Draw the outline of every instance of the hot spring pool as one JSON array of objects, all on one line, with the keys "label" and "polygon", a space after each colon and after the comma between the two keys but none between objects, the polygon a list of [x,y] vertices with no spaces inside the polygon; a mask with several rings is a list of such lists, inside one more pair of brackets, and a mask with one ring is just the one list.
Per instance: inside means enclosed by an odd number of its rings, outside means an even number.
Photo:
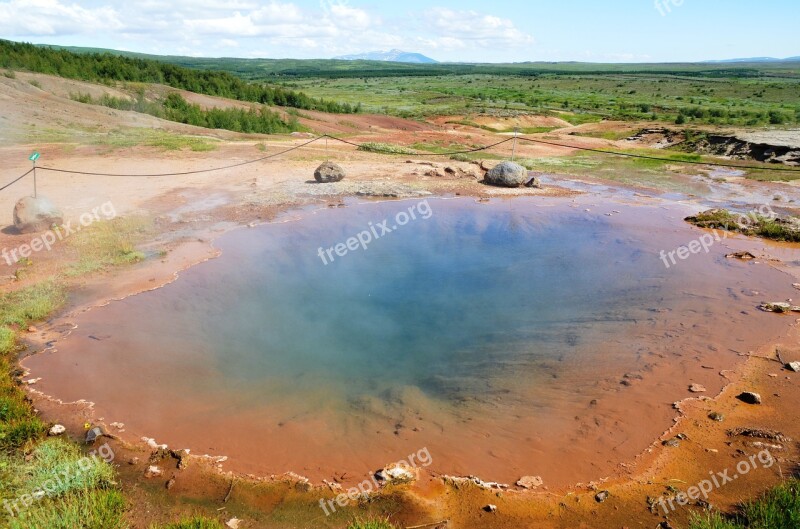
[{"label": "hot spring pool", "polygon": [[[767,265],[726,260],[721,244],[666,269],[658,254],[697,238],[700,232],[682,222],[683,210],[647,205],[527,198],[479,203],[469,199],[430,199],[425,203],[431,214],[397,226],[397,213],[421,205],[416,201],[370,203],[303,213],[300,220],[232,231],[216,241],[222,256],[189,269],[170,285],[74,316],[78,329],[57,345],[57,352],[40,354],[25,360],[44,392],[64,400],[86,399],[96,403],[96,416],[125,423],[128,437],[150,436],[173,447],[230,457],[230,468],[263,474],[295,471],[317,480],[343,474],[352,479],[426,447],[437,471],[511,482],[523,475],[541,475],[547,485],[606,476],[620,461],[634,457],[672,423],[672,402],[686,397],[689,383],[703,383],[712,393],[725,383],[717,372],[736,363],[736,350],[745,350],[781,332],[786,322],[754,309],[762,299],[786,297],[792,281]],[[386,220],[393,231],[325,264],[318,253]]]}]

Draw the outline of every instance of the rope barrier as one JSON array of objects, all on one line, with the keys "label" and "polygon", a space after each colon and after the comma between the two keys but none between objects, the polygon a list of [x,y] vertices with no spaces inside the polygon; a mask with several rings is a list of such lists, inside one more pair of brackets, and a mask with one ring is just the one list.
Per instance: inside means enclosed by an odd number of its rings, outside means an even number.
[{"label": "rope barrier", "polygon": [[199,170],[169,173],[151,174],[132,174],[110,173],[102,173],[81,171],[69,170],[39,166],[38,169],[54,172],[83,175],[98,176],[121,177],[156,177],[179,176],[204,173],[225,170],[259,162],[299,149],[317,141],[325,136],[319,136],[307,142],[279,152],[252,160],[237,163],[225,166]]},{"label": "rope barrier", "polygon": [[[757,170],[795,173],[800,174],[800,170],[775,167],[758,167],[716,162],[709,162],[694,160],[678,160],[667,158],[571,145],[519,136],[515,136],[489,145],[460,151],[417,153],[401,152],[385,152],[380,154],[414,156],[449,156],[474,153],[484,151],[502,145],[515,139],[535,144],[540,144],[616,156],[676,163],[731,168],[743,170]],[[324,134],[301,144],[272,154],[255,159],[219,167],[189,171],[166,173],[146,174],[106,173],[61,169],[52,167],[38,166],[38,170],[60,173],[94,176],[121,177],[157,177],[180,176],[205,173],[225,170],[260,162],[303,148],[320,140],[329,138],[336,141],[362,149],[369,144],[360,144],[330,135]],[[0,188],[2,191],[29,175],[35,169],[31,169],[18,178]]]},{"label": "rope barrier", "polygon": [[29,174],[33,172],[34,169],[31,169],[19,177],[7,184],[2,187],[0,187],[0,191],[2,191],[9,187],[15,183],[21,180]]}]

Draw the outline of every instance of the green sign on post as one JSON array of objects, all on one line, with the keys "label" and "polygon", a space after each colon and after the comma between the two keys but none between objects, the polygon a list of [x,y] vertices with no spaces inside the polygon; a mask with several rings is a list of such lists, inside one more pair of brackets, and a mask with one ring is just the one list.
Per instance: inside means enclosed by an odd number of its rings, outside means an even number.
[{"label": "green sign on post", "polygon": [[34,199],[38,196],[37,190],[36,167],[36,161],[40,158],[40,154],[38,151],[34,151],[29,157],[29,159],[33,164],[33,169],[34,191]]}]

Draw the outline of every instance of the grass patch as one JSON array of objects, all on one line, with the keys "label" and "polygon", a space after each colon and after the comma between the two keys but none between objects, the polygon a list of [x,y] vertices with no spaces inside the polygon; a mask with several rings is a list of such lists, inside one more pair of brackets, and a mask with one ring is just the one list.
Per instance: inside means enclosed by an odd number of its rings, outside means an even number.
[{"label": "grass patch", "polygon": [[413,155],[417,153],[414,150],[398,145],[386,143],[368,142],[358,147],[359,151],[371,152],[380,154],[407,155]]},{"label": "grass patch", "polygon": [[366,520],[356,519],[348,524],[347,529],[398,529],[396,525],[391,524],[388,520]]},{"label": "grass patch", "polygon": [[42,89],[42,87],[41,83],[37,80],[33,79],[35,80],[29,80],[28,83],[33,86],[37,88]]},{"label": "grass patch", "polygon": [[[73,492],[90,490],[96,488],[110,488],[114,482],[114,473],[113,468],[98,457],[94,457],[85,459],[78,446],[62,439],[48,439],[39,444],[32,452],[33,458],[31,462],[23,466],[18,471],[24,482],[21,492],[30,494],[48,488],[48,496],[55,497]],[[62,476],[57,482],[52,479],[56,476]]]},{"label": "grass patch", "polygon": [[800,527],[800,481],[793,479],[776,487],[757,500],[745,503],[732,515],[727,516],[717,513],[704,516],[695,515],[690,522],[690,529],[795,529]]},{"label": "grass patch", "polygon": [[61,306],[66,301],[66,292],[63,286],[54,279],[51,279],[38,284],[11,292],[0,294],[0,325],[25,327],[32,321],[44,319]]},{"label": "grass patch", "polygon": [[547,157],[528,159],[520,159],[516,162],[529,170],[560,171],[574,169],[591,169],[600,165],[601,161],[585,156],[567,156],[563,157]]},{"label": "grass patch", "polygon": [[53,499],[46,498],[34,503],[31,507],[22,511],[19,516],[9,520],[9,529],[126,529],[128,525],[123,518],[126,505],[123,495],[115,490],[88,490],[73,493]]},{"label": "grass patch", "polygon": [[224,529],[221,523],[216,520],[200,517],[197,517],[186,520],[161,526],[152,526],[151,529]]},{"label": "grass patch", "polygon": [[143,217],[118,217],[107,221],[94,223],[78,232],[68,239],[68,243],[78,252],[79,260],[67,268],[66,275],[71,278],[115,266],[135,263],[143,260],[146,256],[140,251],[136,250],[136,244],[142,240],[152,229],[151,221]]},{"label": "grass patch", "polygon": [[750,236],[756,236],[777,241],[794,242],[800,242],[800,219],[792,217],[785,219],[767,217],[759,214],[751,213],[746,215],[734,213],[724,209],[712,209],[694,216],[686,217],[686,221],[699,227],[710,229],[721,229]]},{"label": "grass patch", "polygon": [[3,72],[4,77],[11,79],[16,79],[16,75],[14,71],[12,70],[7,70]]},{"label": "grass patch", "polygon": [[617,141],[625,139],[635,134],[636,130],[608,130],[606,131],[600,131],[578,132],[572,133],[572,135],[582,137],[588,137],[608,140],[613,141]]}]

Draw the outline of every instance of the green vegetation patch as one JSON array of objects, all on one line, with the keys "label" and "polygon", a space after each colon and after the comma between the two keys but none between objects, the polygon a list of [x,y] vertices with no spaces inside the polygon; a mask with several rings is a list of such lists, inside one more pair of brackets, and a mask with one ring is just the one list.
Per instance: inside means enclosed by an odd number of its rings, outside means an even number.
[{"label": "green vegetation patch", "polygon": [[737,214],[724,209],[712,209],[694,216],[686,217],[686,221],[699,227],[710,229],[722,229],[728,231],[740,233],[750,236],[756,236],[779,241],[800,242],[800,219],[794,217],[780,218],[754,213],[746,214]]},{"label": "green vegetation patch", "polygon": [[800,527],[800,481],[794,479],[786,482],[771,490],[759,499],[743,504],[735,514],[727,515],[716,513],[705,515],[694,515],[690,523],[690,529],[795,529]]},{"label": "green vegetation patch", "polygon": [[417,154],[414,150],[398,145],[386,143],[369,142],[363,144],[358,147],[358,150],[362,151],[382,154],[405,155],[412,155]]},{"label": "green vegetation patch", "polygon": [[95,223],[74,234],[68,239],[68,243],[77,251],[78,261],[67,268],[66,275],[71,277],[78,276],[115,266],[135,263],[144,260],[146,256],[143,252],[137,250],[136,245],[142,241],[148,233],[152,233],[153,227],[152,222],[146,217],[118,217],[113,219]]}]

